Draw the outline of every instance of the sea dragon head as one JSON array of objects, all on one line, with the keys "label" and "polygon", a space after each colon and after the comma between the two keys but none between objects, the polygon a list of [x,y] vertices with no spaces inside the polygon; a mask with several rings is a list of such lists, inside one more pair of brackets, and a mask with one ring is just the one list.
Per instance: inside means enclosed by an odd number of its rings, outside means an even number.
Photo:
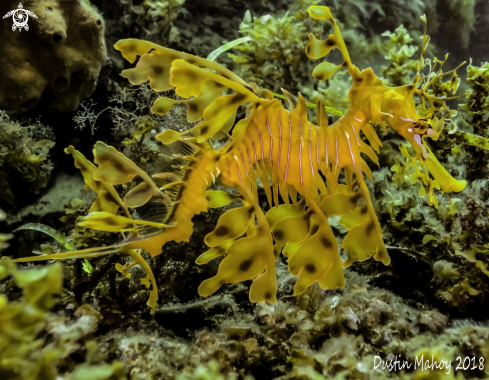
[{"label": "sea dragon head", "polygon": [[[403,155],[415,166],[416,176],[409,179],[414,183],[419,180],[430,188],[434,187],[446,192],[460,192],[466,187],[466,181],[458,180],[451,176],[439,162],[430,149],[427,142],[427,137],[436,141],[444,128],[446,115],[451,125],[455,126],[452,119],[454,112],[449,110],[446,101],[456,97],[438,97],[428,91],[429,87],[435,83],[439,83],[441,78],[452,73],[452,78],[446,90],[455,92],[459,82],[455,71],[466,62],[454,69],[443,73],[442,68],[447,59],[443,61],[435,60],[435,64],[428,75],[422,76],[421,71],[424,65],[424,56],[429,40],[425,30],[421,56],[418,63],[417,72],[413,83],[397,87],[386,86],[375,74],[370,68],[361,71],[352,63],[340,30],[329,9],[323,6],[314,6],[309,8],[309,13],[312,18],[320,20],[327,20],[333,24],[334,32],[325,40],[319,40],[313,34],[309,35],[310,42],[306,47],[306,54],[313,59],[318,59],[328,55],[332,48],[338,49],[343,57],[343,62],[337,66],[327,61],[320,63],[313,72],[313,77],[321,81],[328,80],[337,70],[347,69],[352,79],[352,86],[348,95],[350,106],[349,112],[361,112],[372,125],[379,124],[385,129],[387,125],[396,131],[408,141],[416,153],[416,157],[410,157],[405,148],[401,149]],[[420,98],[419,104],[415,100],[415,95]],[[434,181],[429,177],[428,172],[434,177]],[[426,19],[422,16],[422,20],[426,23]],[[436,72],[436,64],[440,64]],[[376,133],[371,130],[370,135]],[[376,144],[381,145],[379,139]],[[437,204],[435,199],[433,203]]]},{"label": "sea dragon head", "polygon": [[[422,168],[426,168],[440,186],[440,189],[446,193],[462,191],[466,186],[466,180],[458,180],[451,176],[447,171],[440,163],[432,152],[428,144],[428,138],[436,142],[445,125],[445,120],[442,115],[439,119],[434,113],[428,116],[419,115],[415,106],[414,95],[417,93],[426,98],[428,94],[423,94],[422,90],[416,89],[414,85],[407,85],[402,87],[391,89],[384,94],[382,98],[381,112],[383,121],[389,126],[395,130],[409,142],[416,154],[415,160],[420,164]],[[430,100],[433,108],[435,108],[436,99],[433,96]],[[442,106],[448,110],[443,102]],[[451,115],[449,110],[447,115]],[[451,123],[451,116],[449,120]]]}]

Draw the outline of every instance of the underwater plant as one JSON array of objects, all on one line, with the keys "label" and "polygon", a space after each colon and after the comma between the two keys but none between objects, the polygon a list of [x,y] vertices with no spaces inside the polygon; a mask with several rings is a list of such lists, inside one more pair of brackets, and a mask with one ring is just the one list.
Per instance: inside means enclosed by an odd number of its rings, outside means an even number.
[{"label": "underwater plant", "polygon": [[388,66],[382,68],[382,75],[388,80],[388,84],[392,86],[399,86],[407,82],[410,75],[416,71],[416,66],[418,62],[412,58],[418,48],[412,44],[413,40],[404,26],[401,25],[392,33],[388,31],[383,33],[382,36],[389,37],[389,42],[392,46],[386,57],[384,58],[390,62]]},{"label": "underwater plant", "polygon": [[[435,116],[441,108],[451,118],[445,99],[429,93],[429,87],[446,75],[456,76],[456,69],[444,73],[439,70],[423,77],[424,54],[429,38],[425,35],[415,78],[412,83],[394,87],[386,86],[369,67],[361,72],[352,62],[339,28],[328,7],[312,5],[307,12],[313,19],[331,22],[334,31],[323,41],[310,34],[305,54],[315,60],[325,57],[336,47],[344,60],[338,65],[322,61],[311,74],[317,81],[326,81],[341,69],[346,69],[353,81],[348,95],[351,106],[341,118],[329,125],[322,99],[318,97],[316,106],[318,126],[308,121],[308,106],[301,93],[297,99],[285,91],[290,110],[269,91],[248,83],[217,63],[136,39],[121,40],[115,46],[131,64],[140,56],[137,66],[121,73],[132,85],[140,85],[148,81],[155,92],[173,90],[182,100],[161,97],[155,100],[151,112],[163,116],[176,104],[188,104],[187,121],[200,123],[183,132],[168,129],[155,137],[165,145],[177,144],[181,153],[175,156],[174,171],[150,176],[122,153],[100,141],[94,147],[94,165],[70,145],[65,152],[72,155],[88,186],[98,194],[88,214],[78,225],[96,230],[122,233],[125,239],[117,244],[49,255],[16,259],[17,262],[57,259],[95,257],[115,253],[128,254],[134,261],[126,266],[116,265],[119,271],[129,277],[129,268],[139,263],[148,273],[143,283],[153,287],[148,304],[154,313],[158,296],[154,276],[141,251],[157,256],[168,241],[189,241],[193,231],[192,217],[211,208],[224,206],[238,198],[244,206],[229,210],[221,216],[214,231],[205,236],[205,244],[210,248],[195,261],[200,265],[225,255],[215,276],[204,281],[199,288],[200,296],[209,296],[225,284],[253,280],[249,296],[252,302],[276,302],[275,262],[281,253],[288,258],[288,270],[298,278],[293,295],[299,295],[316,282],[325,290],[345,287],[343,267],[372,258],[388,265],[390,260],[364,176],[372,178],[372,173],[361,153],[378,164],[377,152],[382,145],[374,126],[390,127],[408,141],[416,155],[399,167],[398,174],[403,180],[408,166],[413,165],[417,170],[408,178],[412,184],[419,182],[428,195],[428,203],[436,205],[435,188],[447,193],[463,191],[467,182],[451,177],[428,147],[427,137],[436,141],[444,127],[445,119]],[[338,244],[328,220],[333,215],[341,216],[339,223],[349,230],[341,245],[348,253],[347,261],[341,262]],[[239,194],[206,190],[219,177],[224,185],[238,188]],[[263,187],[271,209],[265,214],[259,204],[258,187]],[[128,209],[148,209],[142,219],[133,218]],[[122,198],[114,187],[130,183],[131,187]],[[247,105],[245,118],[235,123],[238,108]],[[422,116],[416,111],[415,94],[423,99]],[[218,147],[214,148],[214,140],[226,140]]]},{"label": "underwater plant", "polygon": [[12,275],[17,284],[24,292],[24,298],[22,302],[10,303],[5,295],[0,295],[0,373],[2,378],[9,379],[19,378],[26,379],[35,379],[39,378],[54,379],[53,366],[55,356],[51,350],[35,353],[41,343],[35,336],[44,324],[50,308],[55,304],[52,295],[59,292],[61,285],[62,266],[59,262],[49,267],[19,271],[9,258],[3,257],[0,261],[0,280]]},{"label": "underwater plant", "polygon": [[488,134],[489,104],[488,98],[489,94],[489,63],[486,62],[479,67],[473,66],[471,62],[467,69],[467,82],[472,88],[465,90],[466,102],[460,107],[468,112],[467,121],[471,124],[478,135],[484,136]]},{"label": "underwater plant", "polygon": [[123,24],[123,28],[130,30],[131,35],[136,35],[156,43],[168,43],[178,35],[178,29],[172,24],[178,16],[186,0],[169,0],[165,1],[155,0],[151,0],[135,1],[131,0],[129,1],[122,1],[114,2],[110,5],[116,9],[121,8],[122,16],[114,25],[108,25],[110,39],[117,30]]},{"label": "underwater plant", "polygon": [[311,6],[316,5],[320,0],[301,0],[290,3],[290,9],[283,15],[278,17],[269,14],[258,17],[252,17],[249,9],[246,13],[239,27],[240,34],[249,40],[245,43],[236,47],[234,53],[228,53],[228,57],[233,61],[233,69],[241,78],[246,78],[260,86],[276,92],[283,87],[289,90],[300,88],[303,92],[312,91],[312,88],[308,88],[309,74],[312,68],[311,63],[303,53],[304,43],[309,33],[320,34],[320,23],[308,16],[306,10]]},{"label": "underwater plant", "polygon": [[[34,380],[40,379],[53,380],[59,378],[58,368],[74,351],[87,349],[87,362],[77,366],[66,378],[70,380],[107,379],[126,379],[125,372],[121,362],[94,364],[90,363],[97,346],[91,335],[97,328],[99,317],[97,311],[86,305],[79,308],[75,313],[77,320],[67,324],[64,318],[48,312],[57,303],[55,295],[61,293],[62,281],[62,265],[58,263],[41,268],[20,269],[6,256],[0,259],[0,281],[11,276],[16,285],[24,291],[21,301],[11,302],[5,294],[0,294],[0,375],[3,380],[17,379]],[[41,332],[47,332],[48,338]]]}]

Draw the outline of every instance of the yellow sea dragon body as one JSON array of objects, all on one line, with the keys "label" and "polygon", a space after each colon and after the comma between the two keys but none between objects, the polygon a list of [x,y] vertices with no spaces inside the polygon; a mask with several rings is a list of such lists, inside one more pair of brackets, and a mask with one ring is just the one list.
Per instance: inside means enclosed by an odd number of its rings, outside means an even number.
[{"label": "yellow sea dragon body", "polygon": [[[428,187],[428,203],[437,205],[433,187],[449,193],[463,190],[467,182],[454,179],[439,163],[425,142],[426,137],[436,139],[443,128],[443,119],[424,120],[417,114],[413,97],[416,93],[433,104],[435,99],[416,87],[419,77],[419,69],[414,84],[398,87],[388,87],[369,69],[361,71],[352,63],[339,29],[327,7],[314,6],[309,9],[310,17],[333,23],[334,31],[324,42],[311,35],[305,52],[312,59],[324,58],[334,47],[342,53],[343,61],[339,66],[323,61],[312,73],[317,80],[325,80],[342,68],[346,68],[354,81],[348,95],[351,108],[338,120],[329,126],[321,99],[317,101],[318,126],[308,121],[306,102],[300,94],[294,110],[286,110],[270,92],[248,84],[228,70],[213,62],[146,42],[132,39],[119,41],[115,46],[132,64],[141,56],[135,68],[123,71],[122,75],[136,86],[149,81],[152,89],[159,92],[174,89],[177,95],[187,100],[174,100],[163,97],[155,101],[151,112],[164,116],[175,103],[188,103],[187,119],[191,122],[202,121],[190,130],[180,133],[170,129],[156,136],[164,144],[181,143],[187,151],[174,172],[156,174],[151,178],[128,158],[100,141],[94,146],[95,166],[72,147],[68,148],[89,187],[98,193],[98,198],[81,225],[104,231],[130,231],[129,235],[122,243],[112,246],[17,260],[21,261],[89,257],[118,252],[130,254],[134,259],[130,265],[117,268],[126,275],[132,265],[141,263],[148,273],[146,284],[154,283],[149,304],[154,312],[157,297],[156,284],[151,270],[140,254],[140,249],[158,256],[167,241],[188,241],[193,231],[192,217],[212,207],[221,207],[239,198],[244,206],[229,210],[221,216],[214,231],[204,238],[209,249],[196,260],[201,265],[224,254],[217,275],[200,284],[199,295],[208,296],[225,284],[251,280],[250,298],[252,302],[276,301],[275,261],[281,253],[288,257],[288,270],[298,278],[294,291],[297,296],[317,281],[324,290],[345,287],[343,268],[371,257],[388,265],[390,261],[363,175],[372,178],[372,173],[362,157],[362,153],[378,164],[377,153],[382,144],[373,126],[378,123],[393,128],[409,142],[416,153],[411,181]],[[143,206],[150,201],[166,209],[165,216],[155,220],[133,220],[127,209]],[[341,245],[348,253],[347,261],[341,263],[337,241],[327,220],[331,215],[341,215],[340,223],[349,231]],[[206,191],[219,174],[223,184],[239,189],[239,196],[220,191]],[[131,182],[137,176],[143,181],[121,200],[113,186]],[[265,216],[258,202],[258,182],[265,189],[271,208]],[[234,125],[237,109],[247,103],[247,116]],[[215,149],[210,141],[228,137],[222,148]],[[338,182],[343,168],[345,183]],[[361,132],[371,145],[363,142]],[[124,215],[116,215],[120,208]]]}]

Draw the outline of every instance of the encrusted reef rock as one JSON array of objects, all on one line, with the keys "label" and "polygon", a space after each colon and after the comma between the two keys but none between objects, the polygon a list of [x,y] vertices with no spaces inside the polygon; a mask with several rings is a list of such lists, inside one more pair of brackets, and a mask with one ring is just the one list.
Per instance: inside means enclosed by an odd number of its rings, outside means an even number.
[{"label": "encrusted reef rock", "polygon": [[[45,97],[51,111],[58,112],[70,112],[76,109],[83,98],[89,97],[95,88],[100,71],[106,57],[106,46],[103,38],[104,30],[104,22],[102,16],[90,4],[88,0],[50,0],[26,1],[23,5],[14,0],[5,0],[0,3],[0,13],[3,17],[12,11],[16,12],[1,20],[0,29],[0,84],[0,108],[12,115],[28,111],[40,101],[41,97]],[[17,26],[14,31],[15,22],[23,24],[26,17],[26,11],[32,12],[37,18],[31,15],[26,22],[27,29]]]}]

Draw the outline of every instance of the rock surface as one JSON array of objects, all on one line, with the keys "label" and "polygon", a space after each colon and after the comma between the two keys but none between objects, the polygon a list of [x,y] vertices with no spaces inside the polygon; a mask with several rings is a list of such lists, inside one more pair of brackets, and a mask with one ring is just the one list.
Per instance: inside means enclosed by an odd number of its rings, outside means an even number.
[{"label": "rock surface", "polygon": [[[21,9],[16,0],[9,0],[0,2],[0,14],[6,15],[12,11],[16,12],[3,20],[0,27],[0,68],[0,80],[2,84],[0,91],[0,108],[11,114],[23,113],[33,108],[45,96],[50,112],[69,112],[75,110],[83,98],[89,97],[95,88],[100,71],[106,56],[106,48],[104,38],[104,19],[87,1],[63,0],[54,0],[28,1]],[[34,13],[38,18],[30,17],[26,20],[26,10]],[[12,27],[26,22],[26,26],[22,29]]]}]

